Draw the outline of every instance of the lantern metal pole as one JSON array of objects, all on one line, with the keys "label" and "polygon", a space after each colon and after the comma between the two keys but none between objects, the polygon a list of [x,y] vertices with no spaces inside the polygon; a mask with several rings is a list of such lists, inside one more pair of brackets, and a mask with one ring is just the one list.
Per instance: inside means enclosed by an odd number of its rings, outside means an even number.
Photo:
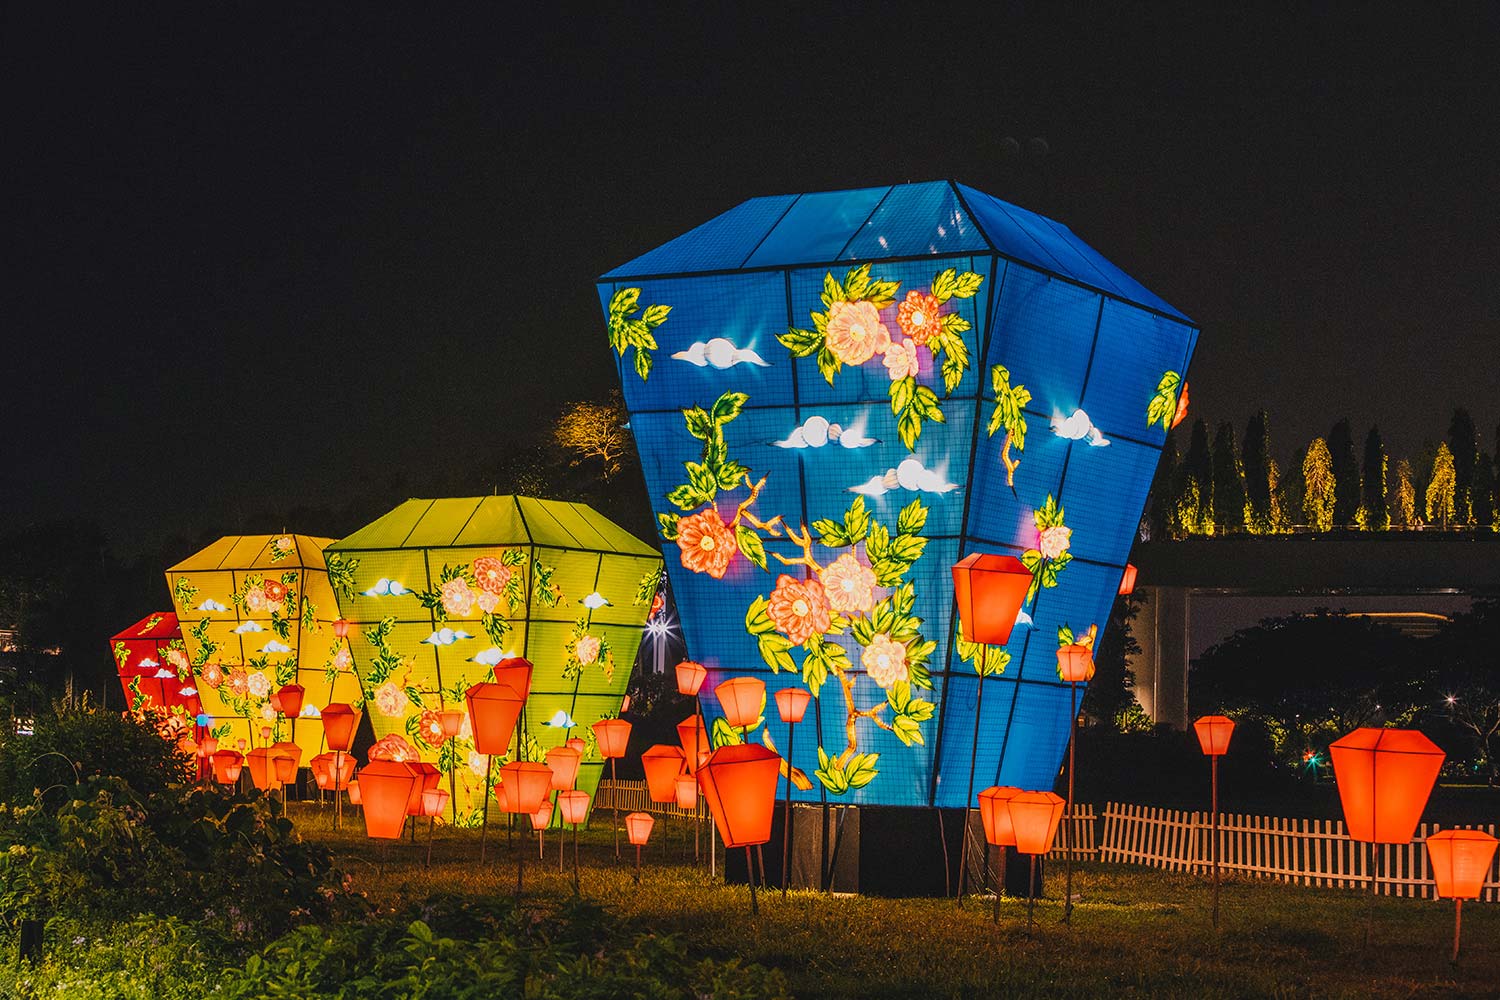
[{"label": "lantern metal pole", "polygon": [[634,884],[639,885],[641,877],[641,844],[635,844],[636,854],[636,861],[634,877]]},{"label": "lantern metal pole", "polygon": [[999,862],[996,871],[992,922],[998,924],[1000,909],[1001,894],[1004,882],[1005,856],[1005,846],[1001,845],[998,849]]},{"label": "lantern metal pole", "polygon": [[1370,844],[1369,859],[1369,866],[1371,889],[1367,911],[1367,918],[1364,936],[1364,947],[1369,948],[1373,932],[1373,925],[1376,897],[1378,893],[1378,884],[1376,872],[1376,867],[1378,859],[1378,846],[1373,840]]},{"label": "lantern metal pole", "polygon": [[794,742],[795,723],[788,723],[788,743],[785,805],[784,809],[782,875],[782,896],[786,898],[789,882],[789,839],[791,823],[792,763],[792,753]]},{"label": "lantern metal pole", "polygon": [[1034,927],[1034,907],[1036,860],[1036,854],[1029,855],[1030,867],[1028,890],[1028,935],[1030,935]]},{"label": "lantern metal pole", "polygon": [[620,856],[618,801],[619,790],[617,781],[616,762],[617,758],[611,756],[610,760],[611,768],[611,797],[613,813],[614,839],[614,846],[615,856],[618,861]]},{"label": "lantern metal pole", "polygon": [[[699,691],[694,694],[695,709],[694,750],[690,771],[696,780],[697,772],[701,764],[701,741],[706,725],[704,721],[701,706],[701,681]],[[695,793],[694,812],[694,864],[702,862],[699,850],[701,822],[701,812],[697,796]]]},{"label": "lantern metal pole", "polygon": [[1075,753],[1077,730],[1077,681],[1070,681],[1070,735],[1068,747],[1068,793],[1064,823],[1065,863],[1065,898],[1063,924],[1071,925],[1072,897],[1072,880],[1074,836],[1073,832]]},{"label": "lantern metal pole", "polygon": [[758,915],[758,906],[754,874],[754,865],[752,853],[749,846],[745,846],[745,850],[747,869],[747,877],[752,905],[752,915]]},{"label": "lantern metal pole", "polygon": [[1218,754],[1213,754],[1211,760],[1211,854],[1213,869],[1213,898],[1212,923],[1214,930],[1218,931],[1220,908],[1220,883],[1221,879],[1219,833],[1218,787],[1217,772]]},{"label": "lantern metal pole", "polygon": [[485,862],[487,823],[489,804],[493,789],[491,779],[493,763],[493,755],[486,755],[486,764],[485,781],[483,793],[483,801],[481,835],[481,863]]},{"label": "lantern metal pole", "polygon": [[974,736],[971,742],[971,755],[962,829],[962,837],[957,897],[959,907],[963,908],[963,896],[967,886],[967,861],[969,837],[970,804],[973,800],[974,773],[976,765],[982,707],[983,683],[988,651],[988,645],[981,645],[979,655]]},{"label": "lantern metal pole", "polygon": [[574,862],[573,877],[573,891],[575,896],[579,895],[580,891],[579,870],[579,825],[576,821],[573,825]]},{"label": "lantern metal pole", "polygon": [[342,751],[335,751],[335,779],[334,783],[335,801],[335,829],[341,829],[342,805],[343,797],[338,787],[342,777],[341,759]]},{"label": "lantern metal pole", "polygon": [[1460,944],[1462,897],[1455,897],[1455,914],[1453,946],[1451,960],[1452,964],[1457,964],[1459,956]]},{"label": "lantern metal pole", "polygon": [[[517,877],[516,896],[518,900],[523,894],[524,877],[524,861],[525,857],[528,852],[524,850],[516,851],[517,855]],[[560,835],[559,851],[561,855],[561,833]]]},{"label": "lantern metal pole", "polygon": [[432,856],[433,838],[435,823],[435,816],[429,816],[429,830],[425,868],[426,867],[430,868]]}]

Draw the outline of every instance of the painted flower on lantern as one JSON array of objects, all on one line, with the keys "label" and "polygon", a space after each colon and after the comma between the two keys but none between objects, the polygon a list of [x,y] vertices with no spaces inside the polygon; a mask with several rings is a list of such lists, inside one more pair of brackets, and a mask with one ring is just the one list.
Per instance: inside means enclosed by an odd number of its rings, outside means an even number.
[{"label": "painted flower on lantern", "polygon": [[376,689],[375,696],[375,701],[377,708],[384,716],[397,716],[403,714],[408,704],[408,698],[404,691],[393,681],[388,681]]},{"label": "painted flower on lantern", "polygon": [[285,600],[287,592],[287,586],[278,581],[268,580],[264,583],[263,588],[267,601],[272,605],[281,603]]},{"label": "painted flower on lantern", "polygon": [[502,593],[511,576],[511,569],[505,566],[499,558],[487,556],[473,559],[472,568],[478,587],[483,591],[497,595]]},{"label": "painted flower on lantern", "polygon": [[899,343],[893,342],[885,354],[883,361],[891,381],[895,382],[907,377],[916,378],[920,371],[915,343],[909,338],[905,338]]},{"label": "painted flower on lantern", "polygon": [[493,614],[498,607],[500,598],[496,593],[486,590],[480,590],[476,596],[476,602],[481,612],[485,614]]},{"label": "painted flower on lantern", "polygon": [[256,671],[249,674],[246,683],[247,689],[251,695],[257,698],[264,698],[269,694],[270,686],[270,679],[262,672]]},{"label": "painted flower on lantern", "polygon": [[718,514],[716,507],[711,506],[695,514],[678,519],[678,542],[682,566],[694,572],[705,573],[715,579],[722,579],[736,550],[736,538]]},{"label": "painted flower on lantern", "polygon": [[858,560],[853,553],[847,552],[842,554],[822,571],[821,580],[831,609],[842,613],[870,611],[874,603],[873,591],[876,581],[874,572]]},{"label": "painted flower on lantern", "polygon": [[941,333],[940,304],[936,297],[913,290],[908,291],[905,298],[899,305],[897,311],[897,322],[904,335],[917,344],[926,344],[930,338]]},{"label": "painted flower on lantern", "polygon": [[415,761],[419,759],[419,754],[416,748],[401,734],[393,733],[384,737],[371,746],[368,756],[369,761],[384,760],[396,762]]},{"label": "painted flower on lantern", "polygon": [[343,670],[349,669],[352,664],[352,655],[347,646],[340,648],[333,658],[333,663],[336,669]]},{"label": "painted flower on lantern", "polygon": [[1042,529],[1039,533],[1038,549],[1046,559],[1056,559],[1068,551],[1070,544],[1071,529],[1063,525],[1059,525]]},{"label": "painted flower on lantern", "polygon": [[444,611],[448,614],[462,617],[471,614],[475,601],[475,596],[473,591],[462,577],[457,577],[444,583],[441,589],[441,600]]},{"label": "painted flower on lantern", "polygon": [[891,345],[889,330],[881,320],[879,312],[875,305],[867,301],[839,301],[831,304],[827,321],[826,342],[829,350],[842,364],[855,365],[861,364],[878,354],[884,354]]},{"label": "painted flower on lantern", "polygon": [[1028,604],[1034,599],[1040,588],[1057,587],[1059,574],[1069,565],[1073,558],[1070,551],[1072,529],[1064,524],[1065,511],[1049,493],[1045,503],[1034,511],[1033,519],[1038,532],[1038,547],[1027,549],[1020,557],[1021,561],[1034,575],[1025,599]]},{"label": "painted flower on lantern", "polygon": [[475,751],[469,751],[467,758],[467,765],[472,774],[479,777],[483,777],[487,771],[488,765],[488,757]]},{"label": "painted flower on lantern", "polygon": [[221,665],[216,662],[210,662],[200,667],[200,678],[213,689],[218,689],[225,679]]},{"label": "painted flower on lantern", "polygon": [[831,625],[830,605],[823,584],[815,579],[800,581],[783,573],[778,578],[776,586],[769,598],[768,615],[778,631],[785,635],[795,644],[805,643],[812,635],[824,633]]},{"label": "painted flower on lantern", "polygon": [[233,697],[244,698],[249,692],[247,672],[242,668],[235,668],[229,674],[225,685]]},{"label": "painted flower on lantern", "polygon": [[269,721],[274,720],[276,716],[276,712],[269,703],[262,705],[260,712],[262,719]]},{"label": "painted flower on lantern", "polygon": [[294,546],[293,539],[288,535],[284,535],[276,538],[273,543],[275,550],[284,554],[291,552]]},{"label": "painted flower on lantern", "polygon": [[441,719],[437,711],[430,709],[425,709],[421,714],[418,724],[418,734],[422,740],[435,749],[440,748],[448,738],[443,730]]},{"label": "painted flower on lantern", "polygon": [[861,662],[870,678],[883,689],[888,689],[895,683],[907,681],[910,677],[906,661],[906,646],[893,640],[888,634],[881,633],[876,635],[862,653]]},{"label": "painted flower on lantern", "polygon": [[261,613],[267,611],[271,605],[263,586],[254,586],[248,588],[244,596],[244,602],[248,610],[255,613]]},{"label": "painted flower on lantern", "polygon": [[180,672],[189,668],[189,662],[185,649],[170,648],[165,651],[166,661],[172,668]]},{"label": "painted flower on lantern", "polygon": [[578,661],[583,665],[593,664],[597,659],[600,651],[600,639],[591,635],[584,635],[578,639],[575,649]]}]

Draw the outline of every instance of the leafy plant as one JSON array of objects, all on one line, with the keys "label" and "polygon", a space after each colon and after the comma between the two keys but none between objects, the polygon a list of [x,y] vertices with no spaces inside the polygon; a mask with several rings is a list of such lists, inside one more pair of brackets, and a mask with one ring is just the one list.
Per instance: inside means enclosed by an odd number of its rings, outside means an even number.
[{"label": "leafy plant", "polygon": [[644,382],[648,377],[654,361],[651,352],[658,347],[653,332],[668,319],[672,307],[663,305],[651,305],[639,311],[640,288],[623,288],[614,293],[608,307],[607,331],[611,346],[622,360],[628,348],[635,348],[634,369]]}]

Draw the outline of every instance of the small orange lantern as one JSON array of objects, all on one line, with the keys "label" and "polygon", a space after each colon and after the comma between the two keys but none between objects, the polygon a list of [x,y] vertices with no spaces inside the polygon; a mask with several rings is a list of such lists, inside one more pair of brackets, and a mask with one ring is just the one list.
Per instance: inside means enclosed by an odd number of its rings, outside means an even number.
[{"label": "small orange lantern", "polygon": [[583,738],[579,737],[572,737],[565,741],[564,745],[577,751],[581,756],[586,752],[587,744]]},{"label": "small orange lantern", "polygon": [[276,759],[276,771],[277,781],[282,784],[289,784],[295,782],[302,752],[301,747],[294,742],[285,741],[276,743],[270,748]]},{"label": "small orange lantern", "polygon": [[511,808],[510,790],[505,781],[504,771],[502,767],[502,773],[497,779],[492,789],[495,798],[502,811],[507,812],[516,811]]},{"label": "small orange lantern", "polygon": [[1127,563],[1124,569],[1118,591],[1118,596],[1128,596],[1132,595],[1136,584],[1137,576],[1137,568],[1132,564]]},{"label": "small orange lantern", "polygon": [[1087,683],[1094,675],[1095,667],[1091,651],[1088,647],[1074,643],[1062,646],[1057,650],[1057,671],[1059,679],[1068,683]]},{"label": "small orange lantern", "polygon": [[466,697],[476,752],[486,755],[502,755],[506,753],[524,704],[524,697],[511,684],[496,682],[481,682],[469,688]]},{"label": "small orange lantern", "polygon": [[1329,748],[1349,836],[1356,841],[1376,843],[1409,843],[1446,755],[1419,730],[1360,728],[1336,741]]},{"label": "small orange lantern", "polygon": [[343,618],[339,618],[331,623],[331,627],[333,632],[336,637],[342,639],[347,637],[350,627],[350,622]]},{"label": "small orange lantern", "polygon": [[211,757],[218,749],[218,740],[211,736],[205,736],[199,743],[199,751],[202,756],[207,757]]},{"label": "small orange lantern", "polygon": [[1015,837],[1015,846],[1019,852],[1034,855],[1043,855],[1051,850],[1063,814],[1064,800],[1053,792],[1023,791],[1009,799],[1007,808],[1010,816]]},{"label": "small orange lantern", "polygon": [[692,698],[697,696],[707,676],[706,667],[696,662],[684,660],[675,667],[678,693]]},{"label": "small orange lantern", "polygon": [[790,725],[799,723],[803,720],[806,709],[811,699],[811,694],[806,688],[794,686],[778,690],[775,695],[775,699],[781,721]]},{"label": "small orange lantern", "polygon": [[701,716],[696,714],[678,724],[677,729],[680,744],[684,752],[688,773],[695,773],[706,761],[712,748],[708,733]]},{"label": "small orange lantern", "polygon": [[278,714],[285,714],[282,704],[281,697],[279,692],[272,692],[268,697],[267,702],[272,711]]},{"label": "small orange lantern", "polygon": [[437,788],[441,775],[437,768],[429,763],[417,761],[405,762],[417,778],[417,782],[409,796],[406,813],[411,816],[427,815],[423,812],[423,794],[427,791]]},{"label": "small orange lantern", "polygon": [[590,797],[588,793],[580,790],[568,790],[560,792],[557,798],[558,808],[562,822],[574,825],[581,824],[586,821],[589,807]]},{"label": "small orange lantern", "polygon": [[592,725],[600,754],[607,759],[625,757],[632,725],[623,719],[602,719]]},{"label": "small orange lantern", "polygon": [[352,805],[362,805],[362,794],[358,780],[352,780],[348,782],[347,789],[349,800]]},{"label": "small orange lantern", "polygon": [[1012,556],[975,552],[966,557],[952,568],[963,638],[967,641],[990,645],[1003,645],[1007,643],[1033,579],[1033,574],[1020,560]]},{"label": "small orange lantern", "polygon": [[325,791],[331,787],[333,778],[332,773],[332,762],[335,754],[329,753],[321,753],[312,757],[309,763],[310,770],[319,789]]},{"label": "small orange lantern", "polygon": [[647,749],[642,756],[642,764],[648,786],[648,790],[651,801],[657,803],[671,803],[676,801],[675,781],[685,767],[685,755],[680,748],[668,745],[656,745]]},{"label": "small orange lantern", "polygon": [[551,789],[557,791],[566,791],[572,789],[576,782],[581,760],[581,752],[567,745],[549,749],[545,755],[546,763],[551,771]]},{"label": "small orange lantern", "polygon": [[419,795],[422,782],[418,771],[409,763],[377,760],[370,762],[358,772],[358,785],[363,803],[367,834],[371,838],[399,840],[408,814],[408,805],[415,790]]},{"label": "small orange lantern", "polygon": [[1214,757],[1226,754],[1235,724],[1233,720],[1221,715],[1205,715],[1194,722],[1194,729],[1203,754]]},{"label": "small orange lantern", "polygon": [[276,760],[278,755],[274,753],[271,748],[260,747],[251,750],[246,756],[246,762],[249,767],[253,784],[256,788],[264,791],[276,787],[278,780]]},{"label": "small orange lantern", "polygon": [[449,791],[440,788],[425,789],[422,793],[421,815],[429,817],[435,817],[441,815],[446,809],[449,799]]},{"label": "small orange lantern", "polygon": [[277,693],[280,697],[281,710],[286,716],[295,717],[300,713],[304,700],[304,688],[300,685],[294,683],[283,685]]},{"label": "small orange lantern", "polygon": [[236,783],[239,779],[243,763],[243,757],[239,752],[227,749],[218,751],[210,756],[215,781],[221,784],[230,785]]},{"label": "small orange lantern", "polygon": [[769,840],[778,782],[781,758],[760,744],[739,744],[721,747],[710,754],[699,773],[699,781],[726,848],[763,844]]},{"label": "small orange lantern", "polygon": [[324,707],[320,714],[327,744],[330,750],[346,753],[351,749],[359,716],[350,705],[343,703],[331,703]]},{"label": "small orange lantern", "polygon": [[761,716],[765,701],[765,684],[759,678],[740,676],[721,682],[715,689],[715,694],[724,710],[726,723],[735,728],[744,729],[754,725]]},{"label": "small orange lantern", "polygon": [[509,811],[522,814],[530,814],[536,812],[550,789],[553,775],[552,769],[545,764],[533,762],[511,762],[502,767],[502,777],[508,790]]},{"label": "small orange lantern", "polygon": [[993,846],[1004,847],[1016,847],[1016,837],[1009,810],[1009,801],[1022,793],[1021,789],[1009,786],[996,786],[981,791],[978,797],[980,814],[987,843]]},{"label": "small orange lantern", "polygon": [[509,685],[525,700],[530,694],[533,671],[533,665],[526,658],[514,657],[501,660],[493,669],[493,675],[498,683]]},{"label": "small orange lantern", "polygon": [[1457,962],[1460,945],[1462,900],[1480,898],[1499,841],[1489,834],[1475,830],[1445,830],[1428,836],[1425,842],[1438,897],[1455,899],[1455,921],[1452,960]]},{"label": "small orange lantern", "polygon": [[550,800],[544,800],[540,808],[530,816],[530,820],[533,830],[538,831],[544,830],[549,824],[552,812],[552,804]]},{"label": "small orange lantern", "polygon": [[676,798],[676,804],[680,810],[690,811],[696,809],[697,797],[697,781],[694,775],[682,774],[676,778],[674,786]]},{"label": "small orange lantern", "polygon": [[654,825],[654,818],[651,814],[644,812],[632,812],[625,817],[625,823],[629,842],[633,845],[640,846],[647,844]]}]

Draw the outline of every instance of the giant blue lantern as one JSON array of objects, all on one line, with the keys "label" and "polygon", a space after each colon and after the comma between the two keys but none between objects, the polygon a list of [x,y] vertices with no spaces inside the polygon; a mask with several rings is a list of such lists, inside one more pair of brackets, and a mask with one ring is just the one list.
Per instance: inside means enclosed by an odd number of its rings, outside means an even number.
[{"label": "giant blue lantern", "polygon": [[[598,289],[690,654],[713,672],[705,691],[738,672],[756,673],[773,692],[794,683],[813,690],[816,740],[797,739],[798,797],[852,803],[962,806],[976,787],[1051,788],[1069,735],[1069,691],[1056,675],[1059,644],[1092,642],[1108,618],[1166,434],[1186,406],[1184,377],[1198,333],[1190,321],[1055,222],[960,184],[935,182],[847,191],[754,198],[600,278]],[[1003,648],[969,645],[958,627],[951,567],[976,550],[1017,556],[1033,574],[1023,611]],[[729,728],[711,697],[703,699],[716,744],[751,740],[784,750],[788,734],[774,711],[746,730]]]}]

